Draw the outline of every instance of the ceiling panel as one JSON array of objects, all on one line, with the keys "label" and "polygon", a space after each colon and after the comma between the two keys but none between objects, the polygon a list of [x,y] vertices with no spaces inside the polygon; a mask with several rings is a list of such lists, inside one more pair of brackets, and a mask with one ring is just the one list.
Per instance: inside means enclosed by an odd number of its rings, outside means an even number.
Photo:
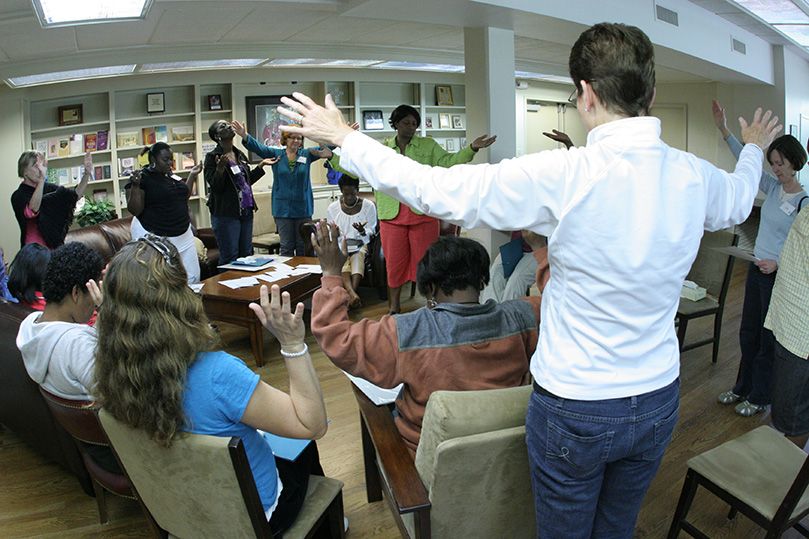
[{"label": "ceiling panel", "polygon": [[334,13],[318,12],[309,10],[289,9],[283,12],[279,12],[278,8],[259,8],[253,10],[228,32],[222,36],[221,41],[226,42],[277,42],[282,41],[303,31],[314,24],[334,16]]},{"label": "ceiling panel", "polygon": [[442,35],[450,32],[463,35],[463,30],[456,27],[434,24],[426,24],[414,22],[397,22],[392,25],[376,29],[369,29],[361,35],[355,36],[355,41],[360,43],[402,46],[410,46],[423,47],[420,41]]},{"label": "ceiling panel", "polygon": [[443,34],[425,38],[422,39],[418,45],[421,47],[429,49],[439,50],[464,51],[464,34],[463,29],[458,28],[450,32]]},{"label": "ceiling panel", "polygon": [[[157,26],[151,36],[150,44],[161,44],[210,43],[218,41],[239,22],[242,17],[239,11],[229,7],[187,6],[184,1],[178,5],[173,5],[165,10],[160,17]],[[233,15],[240,14],[239,18]]]},{"label": "ceiling panel", "polygon": [[[336,43],[356,43],[359,36],[391,27],[398,24],[394,21],[363,18],[337,16],[319,21],[285,40],[291,42]],[[397,43],[387,43],[392,46]]]},{"label": "ceiling panel", "polygon": [[158,24],[160,18],[154,7],[151,14],[145,21],[131,22],[122,22],[114,24],[100,24],[88,25],[77,28],[76,35],[79,51],[111,49],[144,45],[148,43]]},{"label": "ceiling panel", "polygon": [[74,28],[58,28],[42,29],[37,19],[32,17],[13,24],[0,26],[0,47],[8,56],[12,60],[34,57],[48,57],[56,54],[61,55],[78,51]]}]

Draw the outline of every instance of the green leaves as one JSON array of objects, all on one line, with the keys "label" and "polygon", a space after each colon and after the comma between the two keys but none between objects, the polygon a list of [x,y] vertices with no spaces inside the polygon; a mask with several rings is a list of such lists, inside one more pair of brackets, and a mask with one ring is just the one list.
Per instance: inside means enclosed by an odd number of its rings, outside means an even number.
[{"label": "green leaves", "polygon": [[112,220],[117,218],[113,201],[107,198],[99,200],[93,200],[86,196],[84,206],[76,214],[77,220],[80,226],[84,227]]}]

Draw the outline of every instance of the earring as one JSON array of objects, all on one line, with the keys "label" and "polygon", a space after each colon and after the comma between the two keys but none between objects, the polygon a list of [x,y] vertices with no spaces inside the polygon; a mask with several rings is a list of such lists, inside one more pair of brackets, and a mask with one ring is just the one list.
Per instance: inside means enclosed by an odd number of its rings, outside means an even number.
[{"label": "earring", "polygon": [[434,309],[438,304],[432,297],[427,300],[427,307],[430,309]]}]

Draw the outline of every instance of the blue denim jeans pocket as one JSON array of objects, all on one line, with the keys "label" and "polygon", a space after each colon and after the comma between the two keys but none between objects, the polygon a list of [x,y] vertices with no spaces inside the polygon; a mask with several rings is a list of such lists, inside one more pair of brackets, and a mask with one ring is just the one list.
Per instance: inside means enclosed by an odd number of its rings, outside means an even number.
[{"label": "blue denim jeans pocket", "polygon": [[671,439],[673,432],[678,420],[679,402],[679,397],[673,401],[667,404],[662,408],[673,407],[671,413],[666,417],[655,422],[653,426],[654,446],[643,452],[642,456],[643,460],[654,461],[661,458]]},{"label": "blue denim jeans pocket", "polygon": [[589,433],[575,433],[569,431],[574,430],[579,431],[580,422],[574,420],[573,424],[559,424],[564,420],[565,416],[558,416],[553,420],[549,420],[548,425],[546,455],[546,464],[556,466],[565,466],[571,476],[580,477],[592,472],[608,460],[613,437],[615,431],[605,430],[597,434]]}]

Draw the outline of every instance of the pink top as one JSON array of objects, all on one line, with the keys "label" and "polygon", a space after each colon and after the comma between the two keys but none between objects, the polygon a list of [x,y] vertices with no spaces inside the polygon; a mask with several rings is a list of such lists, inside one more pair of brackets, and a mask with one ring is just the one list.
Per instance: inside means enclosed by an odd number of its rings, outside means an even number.
[{"label": "pink top", "polygon": [[24,210],[24,215],[27,221],[26,224],[26,233],[24,242],[24,246],[30,243],[37,243],[47,247],[46,243],[38,228],[38,223],[37,218],[40,212],[33,212],[28,204]]}]

